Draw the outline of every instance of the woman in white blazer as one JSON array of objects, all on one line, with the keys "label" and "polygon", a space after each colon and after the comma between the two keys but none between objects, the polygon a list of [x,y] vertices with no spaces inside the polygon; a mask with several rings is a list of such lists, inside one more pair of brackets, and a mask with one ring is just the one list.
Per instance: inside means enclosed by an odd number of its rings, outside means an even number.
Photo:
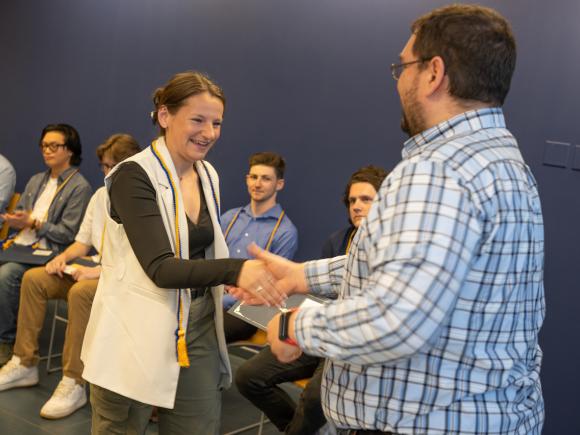
[{"label": "woman in white blazer", "polygon": [[221,391],[231,383],[231,372],[223,333],[222,304],[223,284],[253,289],[272,303],[278,303],[283,297],[272,284],[271,276],[258,260],[227,259],[228,251],[219,224],[219,183],[216,171],[204,158],[219,137],[223,118],[225,100],[222,90],[205,75],[195,72],[179,73],[155,93],[153,119],[160,127],[160,136],[148,148],[117,166],[107,177],[108,211],[102,271],[83,345],[84,378],[91,383],[92,433],[144,433],[152,406],[159,406],[159,434],[218,434],[220,425]]}]

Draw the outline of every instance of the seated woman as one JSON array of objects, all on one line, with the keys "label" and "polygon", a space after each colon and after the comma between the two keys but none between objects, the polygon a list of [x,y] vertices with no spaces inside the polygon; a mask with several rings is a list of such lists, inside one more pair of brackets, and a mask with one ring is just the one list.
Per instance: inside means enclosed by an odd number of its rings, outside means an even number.
[{"label": "seated woman", "polygon": [[[91,199],[74,243],[44,267],[32,268],[24,274],[21,287],[17,331],[13,357],[0,371],[0,391],[18,387],[26,387],[38,384],[38,337],[44,322],[47,300],[59,298],[68,300],[68,322],[66,330],[63,354],[63,377],[52,396],[41,409],[40,414],[43,418],[58,419],[69,415],[86,404],[87,399],[82,376],[83,365],[80,359],[80,351],[100,273],[100,259],[105,228],[104,223],[106,196],[106,190],[103,186],[95,192]],[[114,134],[98,147],[96,152],[102,169],[105,175],[119,162],[139,152],[139,145],[133,137],[125,134]],[[97,251],[97,265],[92,267],[79,265],[67,268],[67,264],[80,257],[88,255],[92,247]]]},{"label": "seated woman", "polygon": [[[39,146],[48,170],[35,175],[29,180],[17,206],[17,212],[1,215],[12,228],[20,230],[16,237],[5,243],[27,246],[38,244],[40,248],[61,251],[73,241],[91,196],[92,190],[86,179],[80,174],[78,166],[81,161],[81,143],[77,131],[68,124],[47,125],[42,132]],[[18,308],[20,287],[23,273],[33,266],[14,262],[8,262],[0,265],[0,366],[4,365],[11,357],[16,333],[16,319]]]}]

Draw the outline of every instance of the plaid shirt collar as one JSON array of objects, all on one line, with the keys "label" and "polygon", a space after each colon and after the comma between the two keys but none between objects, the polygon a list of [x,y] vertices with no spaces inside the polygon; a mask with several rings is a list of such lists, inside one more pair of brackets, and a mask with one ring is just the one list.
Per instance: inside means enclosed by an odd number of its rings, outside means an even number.
[{"label": "plaid shirt collar", "polygon": [[479,130],[483,128],[505,128],[506,126],[503,111],[500,107],[494,107],[467,111],[455,116],[436,125],[408,139],[404,144],[402,155],[403,159],[407,159],[421,153],[425,148],[428,145],[439,140],[447,141],[454,136],[463,135],[468,134],[475,130]]}]

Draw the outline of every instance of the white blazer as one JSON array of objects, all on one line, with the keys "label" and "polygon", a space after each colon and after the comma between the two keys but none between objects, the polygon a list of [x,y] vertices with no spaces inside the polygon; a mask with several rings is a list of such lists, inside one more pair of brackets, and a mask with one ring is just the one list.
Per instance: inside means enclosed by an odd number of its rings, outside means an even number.
[{"label": "white blazer", "polygon": [[[102,261],[102,269],[83,343],[81,358],[84,363],[83,378],[89,382],[127,397],[144,403],[173,409],[180,369],[177,361],[175,332],[177,324],[178,290],[158,288],[148,277],[139,263],[129,243],[123,225],[118,224],[110,217],[110,198],[106,196],[106,229]],[[171,188],[166,174],[150,147],[125,161],[134,161],[144,169],[156,191],[157,201],[168,237],[175,251],[174,208]],[[228,257],[228,251],[219,222],[219,180],[215,169],[207,162],[196,162],[196,167],[213,225],[214,242],[205,252],[207,259]],[[211,289],[215,306],[215,326],[219,346],[221,377],[220,387],[228,387],[231,382],[231,370],[224,336],[222,304],[223,290],[222,285]],[[180,206],[178,212],[182,258],[189,258],[188,229],[177,173],[162,136],[155,143],[176,185],[176,192]],[[186,332],[191,292],[185,290],[183,300],[183,327]],[[110,189],[110,180],[118,165],[107,177],[106,184]]]}]

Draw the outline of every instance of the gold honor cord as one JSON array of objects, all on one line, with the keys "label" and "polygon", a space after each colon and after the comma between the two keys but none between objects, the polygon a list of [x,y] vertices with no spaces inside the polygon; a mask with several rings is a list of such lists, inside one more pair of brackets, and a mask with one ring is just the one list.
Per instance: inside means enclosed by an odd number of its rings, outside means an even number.
[{"label": "gold honor cord", "polygon": [[[278,218],[277,222],[270,235],[267,243],[264,249],[267,251],[270,251],[271,245],[276,234],[279,228],[285,214],[283,209]],[[224,236],[226,240],[232,228],[237,220],[242,209],[240,209],[234,216],[225,231]]]},{"label": "gold honor cord", "polygon": [[240,208],[234,216],[230,222],[224,234],[224,239],[227,239],[228,235],[229,235],[230,231],[234,224],[237,220],[242,209]]},{"label": "gold honor cord", "polygon": [[350,247],[353,239],[356,233],[357,229],[358,228],[354,227],[349,235],[346,249],[345,254],[346,255],[349,253]]},{"label": "gold honor cord", "polygon": [[[178,306],[177,321],[178,325],[177,334],[177,359],[180,367],[189,367],[190,365],[189,359],[187,353],[187,347],[185,337],[185,333],[183,325],[183,312],[182,289],[178,289]],[[157,150],[154,141],[151,145],[153,155],[157,158],[169,181],[172,192],[174,202],[175,226],[176,254],[180,260],[182,257],[180,240],[178,214],[179,208],[176,185],[175,184],[168,168],[162,157]]]},{"label": "gold honor cord", "polygon": [[282,211],[274,228],[270,236],[267,244],[265,248],[266,251],[270,251],[270,248],[273,241],[274,237],[278,230],[280,226],[282,220],[286,212]]},{"label": "gold honor cord", "polygon": [[[46,222],[48,218],[48,215],[50,208],[56,197],[71,179],[71,178],[80,171],[77,169],[71,173],[61,184],[56,190],[51,199],[49,206],[46,211],[41,222]],[[14,237],[8,240],[3,244],[2,249],[5,250],[9,248],[14,242],[14,239],[24,230],[20,230]],[[33,249],[37,249],[39,245],[38,241],[31,245]]]},{"label": "gold honor cord", "polygon": [[99,253],[98,260],[98,264],[101,264],[101,262],[103,254],[104,245],[105,235],[107,224],[106,219],[104,224],[101,236]]}]

